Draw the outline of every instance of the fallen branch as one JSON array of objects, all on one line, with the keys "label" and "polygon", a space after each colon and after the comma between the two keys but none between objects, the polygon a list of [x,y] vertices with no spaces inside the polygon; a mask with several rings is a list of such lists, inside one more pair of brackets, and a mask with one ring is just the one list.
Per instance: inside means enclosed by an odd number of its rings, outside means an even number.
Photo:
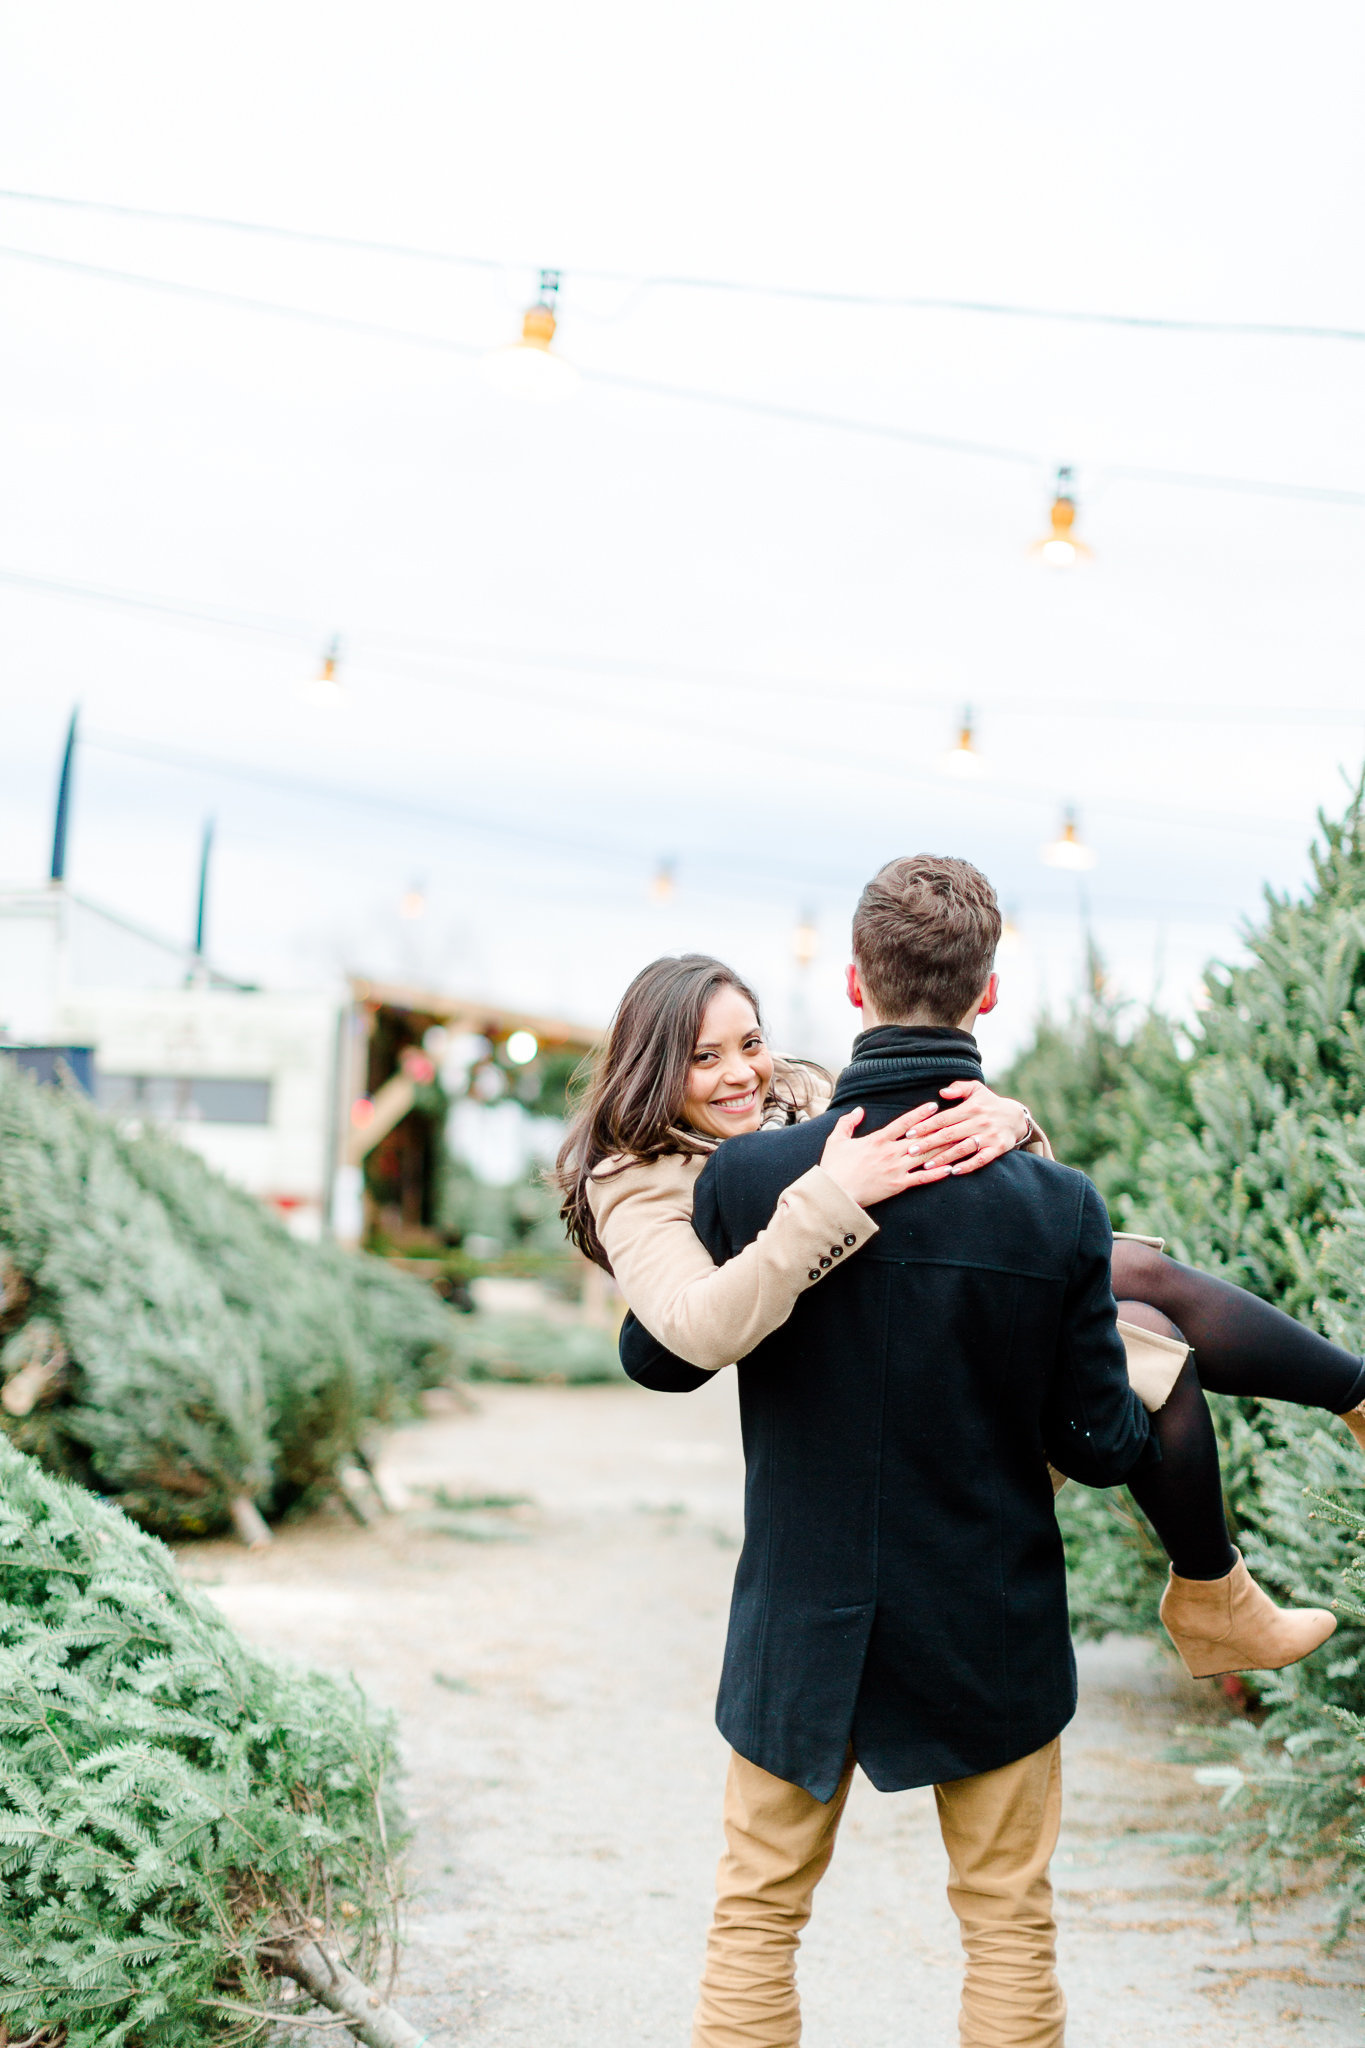
[{"label": "fallen branch", "polygon": [[285,1941],[274,1951],[274,1967],[306,1990],[316,2001],[346,2020],[354,2037],[368,2048],[426,2048],[431,2036],[422,2033],[350,1970],[335,1951],[310,1938]]}]

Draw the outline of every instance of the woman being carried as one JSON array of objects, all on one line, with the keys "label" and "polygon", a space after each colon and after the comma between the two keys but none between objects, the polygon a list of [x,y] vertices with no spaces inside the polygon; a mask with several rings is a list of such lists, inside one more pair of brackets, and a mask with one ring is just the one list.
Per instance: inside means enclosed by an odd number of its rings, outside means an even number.
[{"label": "woman being carried", "polygon": [[[662,1346],[706,1374],[746,1355],[788,1318],[800,1295],[877,1233],[874,1205],[921,1184],[978,1170],[1018,1144],[1052,1156],[1026,1109],[965,1078],[864,1138],[854,1136],[861,1108],[836,1120],[817,1165],[787,1188],[769,1225],[738,1255],[717,1267],[690,1226],[694,1185],[711,1152],[728,1137],[823,1114],[832,1084],[820,1068],[774,1059],[763,1036],[756,997],[730,969],[704,955],[656,960],[633,979],[617,1011],[601,1056],[559,1156],[557,1175],[568,1233],[587,1256],[612,1273],[638,1320]],[[1277,1399],[1342,1415],[1365,1449],[1365,1364],[1242,1289],[1162,1257],[1159,1240],[1115,1238],[1112,1269],[1131,1381],[1149,1410],[1163,1457],[1129,1483],[1173,1563],[1160,1617],[1194,1676],[1288,1665],[1310,1653],[1336,1626],[1326,1610],[1280,1610],[1256,1584],[1228,1538],[1216,1441],[1203,1389]],[[996,999],[995,976],[958,1030],[937,1031],[976,1054],[969,1027]]]}]

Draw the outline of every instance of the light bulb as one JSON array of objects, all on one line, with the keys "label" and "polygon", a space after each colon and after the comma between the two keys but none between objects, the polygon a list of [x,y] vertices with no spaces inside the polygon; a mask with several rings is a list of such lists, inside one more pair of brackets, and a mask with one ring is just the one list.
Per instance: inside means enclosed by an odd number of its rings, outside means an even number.
[{"label": "light bulb", "polygon": [[1050,513],[1050,532],[1031,549],[1048,568],[1063,571],[1070,570],[1091,556],[1091,550],[1077,539],[1073,531],[1077,514],[1077,504],[1072,490],[1073,472],[1069,466],[1062,466],[1057,471]]},{"label": "light bulb", "polygon": [[1096,854],[1080,839],[1074,812],[1069,810],[1064,813],[1062,827],[1057,837],[1040,850],[1043,863],[1055,868],[1075,872],[1087,871],[1096,865]]},{"label": "light bulb", "polygon": [[1004,918],[998,948],[999,958],[1010,959],[1018,957],[1024,947],[1018,926],[1012,914],[1007,912]]},{"label": "light bulb", "polygon": [[505,1051],[508,1059],[517,1065],[527,1065],[537,1057],[539,1050],[538,1040],[529,1030],[519,1029],[511,1033],[505,1043]]},{"label": "light bulb", "polygon": [[541,403],[554,403],[571,396],[580,382],[577,370],[552,350],[557,324],[555,308],[560,278],[555,271],[541,271],[541,298],[528,309],[523,317],[522,334],[517,342],[490,351],[483,359],[484,372],[490,382],[510,396]]},{"label": "light bulb", "polygon": [[976,749],[972,716],[969,709],[964,711],[956,744],[939,757],[939,768],[941,773],[960,778],[970,778],[981,775],[985,765]]},{"label": "light bulb", "polygon": [[334,636],[325,649],[321,666],[317,673],[303,688],[303,694],[309,702],[320,708],[336,708],[345,703],[347,694],[339,673],[341,652],[339,636]]},{"label": "light bulb", "polygon": [[793,951],[797,964],[803,968],[810,965],[818,952],[818,932],[813,915],[806,913],[798,921],[793,932]]},{"label": "light bulb", "polygon": [[651,882],[649,891],[652,901],[661,904],[669,902],[675,894],[676,886],[675,863],[669,858],[660,861]]},{"label": "light bulb", "polygon": [[414,886],[404,893],[399,902],[399,916],[405,921],[415,921],[424,916],[426,909],[426,898],[424,890],[419,886]]}]

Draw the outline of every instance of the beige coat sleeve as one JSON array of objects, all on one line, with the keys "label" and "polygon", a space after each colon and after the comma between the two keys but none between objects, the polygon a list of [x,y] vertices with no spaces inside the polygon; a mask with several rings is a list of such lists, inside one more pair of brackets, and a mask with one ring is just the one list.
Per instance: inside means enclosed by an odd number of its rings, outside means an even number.
[{"label": "beige coat sleeve", "polygon": [[672,1352],[701,1369],[714,1370],[743,1357],[786,1321],[797,1299],[878,1232],[876,1223],[817,1164],[785,1190],[771,1221],[752,1243],[723,1265],[716,1266],[692,1228],[693,1192],[706,1158],[671,1154],[592,1181],[588,1191],[596,1226],[620,1290],[641,1323]]}]

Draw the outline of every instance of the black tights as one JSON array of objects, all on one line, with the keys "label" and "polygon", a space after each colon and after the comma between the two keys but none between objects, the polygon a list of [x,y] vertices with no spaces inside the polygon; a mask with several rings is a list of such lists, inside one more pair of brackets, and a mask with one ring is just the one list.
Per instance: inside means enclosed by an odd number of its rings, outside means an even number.
[{"label": "black tights", "polygon": [[1180,1264],[1141,1244],[1118,1240],[1113,1249],[1113,1282],[1121,1318],[1184,1340],[1194,1348],[1165,1404],[1151,1419],[1163,1462],[1136,1477],[1129,1489],[1158,1534],[1179,1576],[1207,1580],[1224,1576],[1236,1563],[1224,1516],[1218,1448],[1204,1390],[1282,1400],[1340,1415],[1365,1399],[1365,1361],[1334,1346],[1287,1315],[1233,1285]]}]

